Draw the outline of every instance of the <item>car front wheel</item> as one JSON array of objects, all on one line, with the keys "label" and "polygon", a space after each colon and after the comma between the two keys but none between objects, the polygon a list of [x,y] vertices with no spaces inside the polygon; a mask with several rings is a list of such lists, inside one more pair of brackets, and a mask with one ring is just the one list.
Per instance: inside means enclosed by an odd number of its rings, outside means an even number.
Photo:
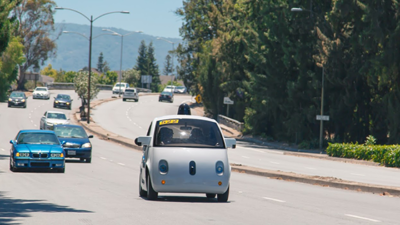
[{"label": "car front wheel", "polygon": [[222,194],[218,194],[217,196],[218,202],[227,202],[229,197],[229,186],[226,192]]},{"label": "car front wheel", "polygon": [[87,158],[86,160],[85,158],[86,163],[91,163],[91,158]]},{"label": "car front wheel", "polygon": [[139,196],[142,197],[146,197],[147,196],[147,192],[146,191],[142,189],[141,182],[141,175],[140,173],[139,180]]},{"label": "car front wheel", "polygon": [[158,193],[154,191],[153,187],[152,187],[150,175],[147,175],[147,182],[146,180],[147,186],[147,199],[150,200],[156,200],[158,196]]},{"label": "car front wheel", "polygon": [[207,192],[206,197],[212,199],[210,198],[215,198],[216,196],[216,194],[208,194]]}]

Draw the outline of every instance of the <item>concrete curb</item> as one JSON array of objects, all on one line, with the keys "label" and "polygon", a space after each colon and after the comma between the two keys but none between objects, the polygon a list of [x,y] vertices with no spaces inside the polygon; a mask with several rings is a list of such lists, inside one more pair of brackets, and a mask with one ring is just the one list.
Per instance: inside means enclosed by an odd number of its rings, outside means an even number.
[{"label": "concrete curb", "polygon": [[[251,167],[238,164],[231,164],[232,172],[244,173],[249,174],[266,177],[273,179],[298,182],[326,187],[331,187],[362,192],[366,192],[388,196],[400,196],[400,187],[393,187],[369,184],[355,182],[343,180],[332,177],[311,176],[293,173],[290,172],[276,171],[269,170]],[[134,149],[135,150],[142,151],[142,147],[136,145],[132,139],[120,136],[109,132],[96,124],[88,124],[84,121],[79,121],[79,114],[75,108],[75,113],[73,113],[73,122],[82,125],[87,130],[105,140],[109,140],[114,142]],[[92,105],[92,109],[101,104],[107,102],[119,99],[120,98],[111,98],[109,99],[93,101]],[[295,155],[296,153],[286,153],[289,155]],[[301,155],[306,153],[297,153],[297,154]],[[308,155],[316,155],[311,153]],[[342,158],[338,158],[339,160],[343,160]]]},{"label": "concrete curb", "polygon": [[342,180],[337,178],[331,177],[311,176],[279,171],[275,171],[256,168],[241,165],[233,164],[232,163],[231,167],[234,172],[244,173],[249,174],[266,177],[273,179],[281,180],[298,182],[321,186],[326,187],[331,187],[362,192],[367,192],[375,194],[385,195],[392,196],[400,196],[400,187],[394,187],[378,185],[362,183],[350,181]]}]

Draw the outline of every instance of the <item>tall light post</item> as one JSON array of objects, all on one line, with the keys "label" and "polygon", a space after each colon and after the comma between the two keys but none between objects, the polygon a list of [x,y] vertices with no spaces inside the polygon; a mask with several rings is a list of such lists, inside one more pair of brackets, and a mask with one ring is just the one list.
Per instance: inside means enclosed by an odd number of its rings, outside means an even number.
[{"label": "tall light post", "polygon": [[121,38],[121,42],[120,59],[120,66],[119,83],[119,98],[121,95],[121,86],[122,70],[122,66],[123,50],[123,40],[124,36],[126,36],[130,35],[134,33],[144,33],[141,31],[134,31],[123,35],[116,32],[110,29],[103,29],[103,31],[108,31],[113,33],[110,35],[120,36]]},{"label": "tall light post", "polygon": [[[172,69],[171,74],[172,72],[171,77],[171,87],[173,84],[173,79],[174,73],[173,75],[174,69],[174,54],[172,54]],[[160,37],[158,37],[157,40],[162,40],[171,44],[172,44],[172,49],[174,52],[174,45],[175,43]]]},{"label": "tall light post", "polygon": [[56,10],[69,10],[77,13],[81,15],[87,19],[90,23],[90,27],[89,44],[89,61],[88,66],[89,70],[88,85],[88,104],[87,122],[89,125],[90,121],[90,94],[91,88],[90,90],[91,74],[91,62],[92,42],[92,32],[93,22],[102,17],[109,14],[118,13],[129,14],[129,12],[127,11],[114,11],[105,13],[93,19],[93,15],[90,16],[90,18],[85,15],[82,13],[74,9],[61,7],[55,7]]},{"label": "tall light post", "polygon": [[[320,121],[320,125],[319,144],[319,149],[322,149],[323,133],[323,121],[327,119],[323,116],[324,100],[324,67],[322,63],[322,73],[321,98],[321,104],[320,115],[319,119]],[[311,0],[310,6],[310,10],[308,10],[300,8],[291,8],[291,11],[294,12],[302,12],[304,11],[309,12],[311,13],[311,17],[313,16],[312,7],[312,2]],[[317,118],[318,120],[318,117]]]}]

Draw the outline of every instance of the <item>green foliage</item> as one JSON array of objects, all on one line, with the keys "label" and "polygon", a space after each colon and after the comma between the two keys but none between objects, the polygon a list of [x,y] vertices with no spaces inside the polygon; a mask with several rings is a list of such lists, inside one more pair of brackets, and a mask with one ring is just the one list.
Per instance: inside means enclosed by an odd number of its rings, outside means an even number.
[{"label": "green foliage", "polygon": [[139,85],[141,84],[139,83],[140,77],[140,72],[134,69],[128,69],[130,70],[123,71],[122,76],[123,81],[127,83],[129,83],[130,86],[135,87],[140,87]]},{"label": "green foliage", "polygon": [[[89,73],[86,71],[81,71],[76,74],[76,75],[74,79],[75,89],[75,91],[78,95],[82,102],[82,107],[84,104],[84,102],[87,102],[88,96],[88,85]],[[97,87],[98,81],[98,77],[96,76],[91,76],[90,89],[90,98],[91,100],[97,97],[98,92],[100,91]]]},{"label": "green foliage", "polygon": [[67,71],[69,72],[65,72],[64,77],[65,82],[69,83],[73,83],[74,81],[75,76],[76,78],[77,73],[73,71]]},{"label": "green foliage", "polygon": [[400,145],[371,145],[349,144],[330,144],[326,150],[326,151],[329,156],[347,158],[351,158],[363,160],[371,160],[375,162],[380,163],[383,165],[391,167],[400,167]]},{"label": "green foliage", "polygon": [[[57,70],[53,69],[52,65],[51,64],[47,64],[49,65],[42,70],[40,72],[41,75],[45,75],[53,78],[56,80],[57,76]],[[61,81],[56,81],[59,82]]]},{"label": "green foliage", "polygon": [[366,138],[365,145],[375,145],[376,143],[376,138],[375,138],[371,135],[370,135]]}]

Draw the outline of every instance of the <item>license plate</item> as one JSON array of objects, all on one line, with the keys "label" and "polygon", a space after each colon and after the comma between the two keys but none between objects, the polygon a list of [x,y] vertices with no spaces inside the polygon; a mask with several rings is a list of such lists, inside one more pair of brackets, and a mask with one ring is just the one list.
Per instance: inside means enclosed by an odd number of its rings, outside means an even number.
[{"label": "license plate", "polygon": [[68,151],[68,155],[76,155],[76,151]]}]

